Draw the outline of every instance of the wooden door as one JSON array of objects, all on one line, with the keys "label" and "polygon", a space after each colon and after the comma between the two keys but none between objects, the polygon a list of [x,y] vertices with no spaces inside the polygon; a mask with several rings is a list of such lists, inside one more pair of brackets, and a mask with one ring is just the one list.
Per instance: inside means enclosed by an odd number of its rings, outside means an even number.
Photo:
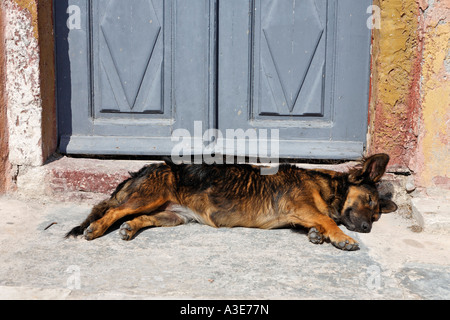
[{"label": "wooden door", "polygon": [[[214,23],[210,10],[211,3],[207,0],[77,0],[61,1],[54,1],[55,9],[57,57],[58,105],[60,149],[63,153],[155,155],[169,155],[174,144],[171,140],[172,131],[181,128],[194,132],[194,121],[200,121],[206,130],[210,125],[212,117],[213,75],[210,68],[211,60],[211,27]],[[80,21],[79,27],[69,28],[71,19],[78,14]]]},{"label": "wooden door", "polygon": [[[277,132],[279,157],[312,158],[357,158],[363,153],[366,138],[370,65],[370,31],[366,25],[370,0],[102,0],[59,0],[54,2],[57,63],[57,92],[60,151],[64,153],[153,155],[170,155],[176,143],[171,138],[175,129],[184,129],[199,140],[207,129],[218,129],[225,135],[227,130],[243,130],[247,135]],[[224,147],[224,154],[239,154],[239,150]],[[194,128],[195,122],[202,124],[200,132]]]},{"label": "wooden door", "polygon": [[258,136],[260,130],[279,130],[279,157],[314,158],[357,158],[363,153],[366,135],[370,68],[370,31],[366,25],[366,12],[371,0],[258,0],[250,1],[230,0],[220,2],[219,49],[219,108],[219,129],[232,128],[243,128],[250,136],[253,129]]}]

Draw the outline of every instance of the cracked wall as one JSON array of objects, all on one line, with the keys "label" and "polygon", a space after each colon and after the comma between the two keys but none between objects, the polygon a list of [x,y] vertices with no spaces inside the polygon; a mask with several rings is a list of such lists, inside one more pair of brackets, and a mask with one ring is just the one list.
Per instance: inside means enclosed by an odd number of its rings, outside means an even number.
[{"label": "cracked wall", "polygon": [[370,109],[369,132],[368,144],[372,153],[381,152],[388,153],[391,157],[390,168],[397,170],[404,170],[408,168],[408,160],[416,150],[418,130],[417,123],[420,100],[418,85],[420,78],[420,44],[418,38],[418,30],[419,24],[418,17],[419,7],[415,0],[377,0],[373,2],[381,8],[381,18],[380,29],[374,29],[373,35],[372,94]]},{"label": "cracked wall", "polygon": [[381,8],[381,29],[373,31],[372,82],[368,139],[369,153],[385,152],[391,155],[390,170],[412,172],[417,186],[425,188],[436,187],[450,188],[449,151],[449,108],[450,104],[449,87],[450,66],[449,57],[449,16],[450,0],[375,0],[374,4]]},{"label": "cracked wall", "polygon": [[423,29],[422,33],[423,43],[423,51],[421,91],[421,117],[419,121],[418,150],[413,165],[414,170],[417,174],[417,181],[418,185],[450,189],[450,0],[430,0],[424,1],[423,14]]}]

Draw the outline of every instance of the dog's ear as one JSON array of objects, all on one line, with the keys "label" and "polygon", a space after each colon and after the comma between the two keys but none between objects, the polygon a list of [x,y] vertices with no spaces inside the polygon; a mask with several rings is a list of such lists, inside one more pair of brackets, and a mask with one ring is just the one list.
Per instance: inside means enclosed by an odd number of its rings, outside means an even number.
[{"label": "dog's ear", "polygon": [[389,156],[386,154],[376,154],[367,158],[362,161],[362,165],[354,168],[349,171],[349,182],[356,184],[367,183],[375,183],[379,181],[386,171],[386,167],[389,161]]},{"label": "dog's ear", "polygon": [[392,200],[386,199],[381,199],[379,200],[380,212],[383,213],[388,213],[396,211],[398,207],[397,206]]}]

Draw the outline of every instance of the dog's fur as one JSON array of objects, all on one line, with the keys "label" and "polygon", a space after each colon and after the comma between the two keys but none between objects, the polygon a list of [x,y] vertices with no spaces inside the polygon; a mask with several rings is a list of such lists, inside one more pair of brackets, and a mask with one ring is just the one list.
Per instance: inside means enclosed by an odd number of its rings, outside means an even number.
[{"label": "dog's fur", "polygon": [[308,170],[289,165],[281,165],[275,175],[261,175],[258,167],[247,165],[176,165],[170,162],[148,165],[120,184],[110,198],[96,205],[83,223],[70,231],[65,237],[83,235],[88,241],[102,236],[112,224],[126,216],[133,219],[122,224],[119,232],[123,240],[131,240],[138,230],[145,227],[166,227],[180,225],[193,220],[214,227],[247,227],[269,229],[296,226],[302,226],[309,229],[308,235],[311,242],[318,244],[326,239],[339,249],[348,250],[355,250],[359,248],[356,241],[342,232],[338,226],[341,222],[350,230],[361,232],[370,232],[373,221],[379,220],[380,214],[394,211],[398,208],[391,200],[379,198],[376,184],[384,174],[389,158],[387,154],[376,154],[361,161],[361,164],[344,173],[325,170]]}]

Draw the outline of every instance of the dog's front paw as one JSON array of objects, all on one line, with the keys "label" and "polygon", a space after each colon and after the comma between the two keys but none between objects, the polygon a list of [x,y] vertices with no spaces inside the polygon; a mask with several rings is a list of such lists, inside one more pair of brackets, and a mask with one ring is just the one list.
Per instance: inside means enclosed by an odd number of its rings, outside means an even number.
[{"label": "dog's front paw", "polygon": [[332,241],[331,242],[336,248],[347,251],[352,251],[359,250],[359,243],[355,240],[350,237],[346,236],[341,239]]},{"label": "dog's front paw", "polygon": [[324,239],[323,235],[315,228],[314,227],[310,228],[308,233],[308,237],[310,241],[311,242],[315,244],[322,244],[324,240]]},{"label": "dog's front paw", "polygon": [[122,240],[131,240],[135,232],[134,232],[132,227],[131,226],[128,222],[126,222],[121,225],[119,232],[120,235]]}]

